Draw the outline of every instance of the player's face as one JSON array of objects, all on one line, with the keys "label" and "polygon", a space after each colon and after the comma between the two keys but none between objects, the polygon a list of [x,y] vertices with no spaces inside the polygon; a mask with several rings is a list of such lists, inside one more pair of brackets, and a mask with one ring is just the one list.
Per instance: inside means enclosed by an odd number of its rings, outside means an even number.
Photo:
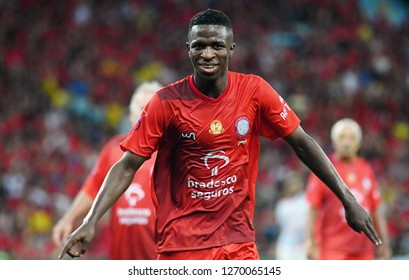
[{"label": "player's face", "polygon": [[348,160],[354,159],[357,155],[358,150],[360,145],[359,140],[355,132],[352,128],[348,126],[344,126],[340,131],[340,132],[337,138],[334,142],[334,147],[336,155],[341,159]]},{"label": "player's face", "polygon": [[189,36],[189,41],[187,44],[189,56],[195,72],[196,78],[200,78],[208,80],[217,79],[221,77],[227,77],[228,65],[230,58],[232,57],[235,45],[232,41],[232,32],[227,30],[226,27],[219,25],[196,25],[192,27]]}]

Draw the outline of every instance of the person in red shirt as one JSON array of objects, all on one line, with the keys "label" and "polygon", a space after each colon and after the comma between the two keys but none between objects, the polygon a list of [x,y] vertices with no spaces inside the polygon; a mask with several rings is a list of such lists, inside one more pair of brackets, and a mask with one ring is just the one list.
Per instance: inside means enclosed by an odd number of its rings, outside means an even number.
[{"label": "person in red shirt", "polygon": [[[156,246],[154,242],[154,225],[156,218],[156,213],[153,203],[151,193],[151,175],[157,153],[153,153],[151,159],[147,160],[136,173],[128,189],[119,198],[113,206],[110,212],[109,228],[111,235],[109,244],[110,249],[108,257],[114,260],[149,260],[157,258],[156,250]],[[75,223],[80,219],[85,217],[86,213],[90,210],[92,203],[95,198],[104,179],[110,168],[114,164],[122,157],[123,153],[119,145],[126,138],[127,134],[117,134],[105,144],[93,169],[86,179],[80,191],[69,208],[64,215],[56,224],[53,229],[52,236],[54,243],[59,246],[63,245],[64,241],[73,228]],[[129,119],[133,124],[137,120],[144,106],[152,96],[162,86],[157,82],[143,82],[135,91],[132,97],[129,107]]]},{"label": "person in red shirt", "polygon": [[194,69],[193,74],[167,86],[157,92],[146,106],[141,116],[121,145],[125,155],[111,169],[90,211],[80,227],[70,235],[60,253],[60,258],[66,254],[76,258],[83,255],[94,235],[96,223],[128,186],[134,173],[154,152],[158,151],[154,172],[155,204],[157,208],[157,217],[155,233],[159,259],[259,259],[255,238],[253,219],[256,177],[258,169],[259,143],[260,136],[273,140],[279,138],[285,139],[302,161],[334,191],[347,209],[347,218],[354,229],[365,233],[376,244],[382,243],[374,229],[368,214],[357,201],[336,172],[328,158],[319,146],[300,126],[300,120],[281,96],[263,79],[256,75],[239,73],[227,70],[235,48],[231,21],[222,11],[207,9],[195,15],[190,21],[188,34],[187,51]]},{"label": "person in red shirt", "polygon": [[[308,259],[361,260],[375,258],[376,248],[366,237],[355,232],[350,229],[345,218],[345,213],[342,205],[335,195],[329,191],[320,179],[312,173],[307,181],[307,197],[310,207],[307,225],[308,243]],[[386,222],[380,208],[381,200],[375,176],[370,163],[358,155],[362,134],[361,128],[357,122],[345,117],[334,124],[331,131],[331,135],[334,151],[330,158],[334,166],[358,201],[370,214],[383,242],[382,246],[378,247],[379,258],[388,259],[392,256],[389,246]]]}]

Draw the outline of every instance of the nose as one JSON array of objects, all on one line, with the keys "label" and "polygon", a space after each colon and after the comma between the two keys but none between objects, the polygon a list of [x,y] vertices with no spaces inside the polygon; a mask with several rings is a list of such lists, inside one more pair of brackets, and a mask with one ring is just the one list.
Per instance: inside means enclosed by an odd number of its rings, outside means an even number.
[{"label": "nose", "polygon": [[214,52],[212,48],[211,47],[208,47],[204,48],[201,54],[201,57],[205,59],[210,59],[214,57]]}]

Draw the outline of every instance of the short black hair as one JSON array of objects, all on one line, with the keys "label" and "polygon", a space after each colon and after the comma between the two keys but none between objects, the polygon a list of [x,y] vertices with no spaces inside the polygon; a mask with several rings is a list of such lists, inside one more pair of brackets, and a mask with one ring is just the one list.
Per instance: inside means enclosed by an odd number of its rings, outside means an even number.
[{"label": "short black hair", "polygon": [[190,21],[189,26],[189,31],[188,29],[189,35],[193,26],[198,25],[220,25],[226,27],[227,31],[232,31],[232,24],[229,17],[224,13],[221,11],[209,8],[198,13],[194,16],[192,18]]}]

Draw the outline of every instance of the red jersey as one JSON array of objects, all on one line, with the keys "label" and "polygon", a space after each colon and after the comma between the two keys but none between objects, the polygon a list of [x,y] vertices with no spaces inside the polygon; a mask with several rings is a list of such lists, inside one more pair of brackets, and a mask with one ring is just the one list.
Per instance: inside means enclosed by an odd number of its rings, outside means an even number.
[{"label": "red jersey", "polygon": [[[151,159],[146,161],[136,173],[130,186],[111,208],[110,215],[110,225],[111,237],[109,259],[115,259],[136,260],[157,259],[156,246],[154,242],[154,225],[156,218],[155,210],[153,205],[151,193],[151,174],[153,170],[155,154]],[[93,198],[95,198],[105,177],[112,165],[118,161],[124,153],[118,145],[125,139],[126,135],[116,135],[103,148],[96,164],[81,189]]]},{"label": "red jersey", "polygon": [[259,145],[259,135],[273,139],[291,134],[299,126],[300,120],[287,104],[268,83],[258,76],[228,72],[228,85],[224,92],[216,99],[209,98],[198,90],[194,84],[192,75],[162,89],[153,96],[126,139],[121,145],[124,150],[128,150],[141,156],[148,157],[158,148],[158,153],[154,171],[154,186],[157,202],[156,238],[159,253],[177,251],[204,249],[234,243],[250,242],[255,240],[253,221],[256,176],[258,167]]},{"label": "red jersey", "polygon": [[[312,173],[307,184],[307,198],[312,207],[318,208],[318,213],[317,222],[315,226],[315,236],[322,252],[342,252],[355,255],[375,252],[375,247],[368,238],[364,234],[360,234],[351,229],[346,222],[344,209],[340,201],[324,183]],[[372,168],[369,163],[362,158],[358,158],[350,163],[338,160],[333,155],[330,158],[338,172],[358,201],[371,215],[379,205],[381,201],[374,173]]]}]

